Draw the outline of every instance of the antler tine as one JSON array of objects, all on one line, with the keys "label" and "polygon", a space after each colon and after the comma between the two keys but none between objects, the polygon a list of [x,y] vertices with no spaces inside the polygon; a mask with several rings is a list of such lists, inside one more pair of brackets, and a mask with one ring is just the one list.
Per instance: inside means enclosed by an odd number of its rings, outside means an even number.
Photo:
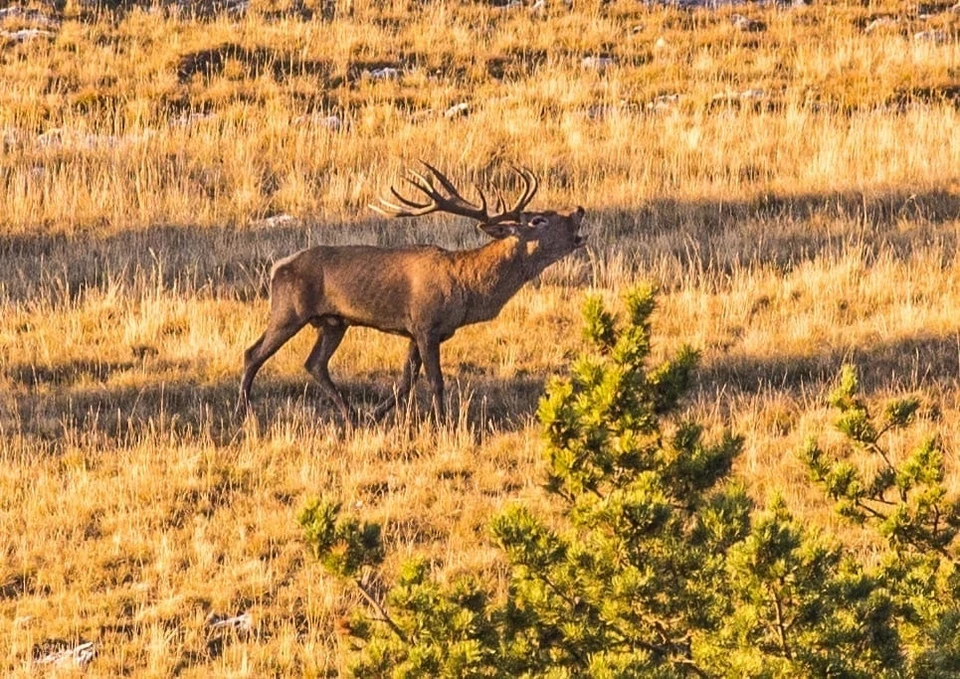
[{"label": "antler tine", "polygon": [[397,198],[400,204],[418,209],[431,207],[435,204],[432,200],[425,203],[418,203],[413,200],[406,197],[399,193],[399,192],[396,188],[391,186],[390,191],[395,198]]},{"label": "antler tine", "polygon": [[474,183],[474,187],[476,191],[480,198],[480,209],[486,216],[487,212],[488,201],[486,196],[478,184]]},{"label": "antler tine", "polygon": [[438,205],[438,196],[429,185],[425,186],[420,183],[425,180],[418,176],[414,178],[406,177],[402,179],[423,193],[429,200],[424,203],[418,203],[411,199],[404,197],[393,187],[390,189],[393,194],[400,199],[402,203],[410,205],[419,208],[430,208],[437,209]]},{"label": "antler tine", "polygon": [[510,213],[517,213],[522,211],[533,198],[539,187],[539,181],[536,175],[530,169],[521,167],[515,166],[512,168],[521,178],[524,184],[524,189]]},{"label": "antler tine", "polygon": [[487,220],[486,224],[495,224],[507,221],[520,219],[523,210],[530,202],[538,189],[539,183],[537,176],[527,168],[513,166],[513,170],[519,175],[523,183],[523,190],[510,210],[505,210],[506,202],[503,197],[502,192],[499,188],[495,189],[497,194],[497,214]]},{"label": "antler tine", "polygon": [[496,211],[501,214],[504,214],[506,206],[506,203],[503,197],[502,191],[498,188],[496,191],[497,202]]},{"label": "antler tine", "polygon": [[[430,171],[444,189],[449,193],[451,198],[464,204],[472,206],[473,204],[461,195],[460,192],[447,177],[447,176],[428,162],[421,160],[420,162]],[[487,197],[477,183],[472,186],[480,198],[480,210],[486,213],[487,209]]]},{"label": "antler tine", "polygon": [[[429,171],[440,183],[452,198],[464,200],[452,182],[441,172],[436,168],[425,161],[420,160],[421,164],[425,166]],[[422,180],[430,184],[430,182],[420,175],[413,173]]]},{"label": "antler tine", "polygon": [[380,197],[379,204],[375,203],[368,204],[369,208],[382,215],[388,217],[402,217],[419,216],[423,214],[427,214],[429,210],[425,208],[411,210],[388,201]]},{"label": "antler tine", "polygon": [[402,195],[393,185],[388,189],[397,202],[393,202],[380,196],[378,204],[370,204],[369,207],[380,214],[390,217],[408,217],[421,216],[436,211],[440,208],[439,202],[445,199],[439,194],[427,178],[415,172],[410,172],[409,176],[404,176],[403,180],[426,195],[429,201],[421,203]]},{"label": "antler tine", "polygon": [[404,180],[428,196],[433,200],[442,197],[433,185],[430,179],[419,173],[408,169],[409,176],[405,176]]},{"label": "antler tine", "polygon": [[408,198],[399,193],[395,187],[391,186],[388,190],[398,202],[392,202],[383,197],[378,198],[379,203],[372,203],[368,205],[369,208],[382,215],[390,217],[402,217],[419,216],[436,210],[436,203],[432,201],[425,203],[419,203]]},{"label": "antler tine", "polygon": [[480,203],[479,207],[464,198],[454,184],[441,172],[436,168],[422,159],[421,162],[430,172],[447,192],[452,202],[472,212],[466,216],[472,216],[484,220],[488,217],[487,211],[488,201],[486,196],[480,187],[476,184],[473,185],[479,197]]},{"label": "antler tine", "polygon": [[488,201],[482,190],[475,185],[480,201],[479,206],[465,199],[453,183],[439,170],[422,159],[421,162],[446,192],[447,196],[442,195],[429,178],[415,172],[410,172],[418,181],[421,190],[438,203],[438,209],[450,213],[486,221],[489,216],[487,210]]}]

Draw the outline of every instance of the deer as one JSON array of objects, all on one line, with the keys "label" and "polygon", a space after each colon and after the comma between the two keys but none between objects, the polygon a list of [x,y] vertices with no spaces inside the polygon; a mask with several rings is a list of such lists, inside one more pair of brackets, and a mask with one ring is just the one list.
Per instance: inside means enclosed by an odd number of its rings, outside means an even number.
[{"label": "deer", "polygon": [[449,178],[424,161],[425,172],[408,170],[403,179],[423,197],[407,198],[391,184],[389,198],[382,197],[368,207],[387,218],[414,218],[437,212],[469,218],[492,240],[474,249],[448,250],[428,244],[394,248],[362,245],[314,246],[277,261],[271,269],[269,318],[266,330],[245,352],[238,411],[248,412],[253,379],[264,363],[308,324],[317,329],[317,338],[304,366],[349,423],[354,421],[347,400],[332,380],[327,365],[351,326],[368,327],[408,339],[408,346],[402,374],[393,394],[374,408],[373,418],[377,422],[410,393],[423,367],[428,383],[434,415],[438,422],[445,420],[444,383],[440,361],[440,346],[462,327],[494,319],[521,287],[554,263],[585,246],[587,238],[580,232],[585,211],[581,206],[567,211],[525,211],[539,188],[539,179],[529,168],[513,167],[523,186],[520,194],[509,209],[500,189],[495,189],[495,205],[478,185],[479,204],[467,201]]}]

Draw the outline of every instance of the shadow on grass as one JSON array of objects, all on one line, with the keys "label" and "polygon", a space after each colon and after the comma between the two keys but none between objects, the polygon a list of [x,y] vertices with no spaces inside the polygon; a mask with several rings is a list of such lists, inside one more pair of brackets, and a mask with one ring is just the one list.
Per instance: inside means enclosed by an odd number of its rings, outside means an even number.
[{"label": "shadow on grass", "polygon": [[[516,431],[526,426],[534,414],[547,378],[539,376],[523,376],[505,379],[471,373],[467,375],[446,370],[446,399],[448,416],[452,422],[463,422],[473,430],[490,429],[501,431]],[[270,421],[289,405],[299,408],[323,421],[344,424],[336,406],[324,395],[308,375],[301,378],[259,378],[253,390],[253,412],[262,424]],[[386,373],[372,377],[351,379],[337,378],[337,384],[357,416],[359,427],[373,426],[372,413],[382,401],[395,397],[395,383],[399,376]],[[430,395],[421,376],[411,400],[401,401],[382,421],[389,426],[411,419],[415,421],[430,418]]]},{"label": "shadow on grass", "polygon": [[[0,405],[0,429],[49,442],[53,449],[80,434],[104,437],[124,445],[159,432],[182,439],[205,438],[217,445],[231,445],[242,435],[244,419],[235,414],[237,382],[230,380],[212,384],[169,382],[141,387],[74,386],[61,382],[25,382],[23,390],[8,395]],[[843,363],[853,363],[859,367],[862,392],[867,396],[922,389],[952,395],[960,377],[960,333],[916,337],[859,348],[852,352],[830,351],[765,358],[720,357],[704,363],[697,376],[693,397],[728,408],[748,396],[781,394],[791,399],[824,398]],[[452,420],[464,423],[473,431],[519,431],[535,421],[536,409],[546,384],[546,376],[522,376],[510,379],[451,371],[447,379],[448,410]],[[344,424],[336,408],[309,378],[264,376],[255,384],[252,413],[261,430],[281,421],[343,429]],[[376,404],[390,396],[393,383],[386,375],[339,381],[346,397],[359,413],[359,427],[373,426],[370,416]],[[402,404],[385,419],[386,426],[403,426],[427,417],[429,396],[421,380],[413,405]]]},{"label": "shadow on grass", "polygon": [[[835,193],[784,197],[769,195],[753,201],[649,201],[637,210],[588,209],[586,228],[597,259],[624,256],[629,272],[641,278],[652,270],[674,272],[675,280],[657,281],[667,287],[675,284],[694,271],[725,273],[735,268],[775,265],[785,270],[825,255],[838,253],[854,244],[868,255],[885,251],[901,258],[935,244],[951,259],[958,244],[955,221],[960,219],[960,195],[934,191],[923,195],[892,192],[875,196]],[[203,290],[215,296],[245,300],[266,295],[268,272],[273,261],[310,245],[358,243],[394,246],[427,243],[454,249],[477,246],[484,242],[471,225],[451,219],[388,223],[376,218],[354,222],[309,223],[287,222],[264,227],[204,227],[164,225],[107,234],[34,234],[0,235],[0,266],[4,272],[2,292],[12,300],[74,299],[85,290],[122,282],[142,289],[175,288],[184,293]],[[559,174],[544,181],[564,182]]]},{"label": "shadow on grass", "polygon": [[906,391],[923,388],[943,393],[953,393],[960,378],[960,332],[946,335],[928,335],[878,343],[849,351],[831,350],[801,355],[790,355],[765,358],[719,358],[702,365],[698,377],[698,390],[705,399],[713,399],[721,394],[734,403],[739,396],[776,392],[793,395],[807,394],[817,397],[832,387],[842,365],[848,362],[858,367],[861,392],[867,396],[895,391]]},{"label": "shadow on grass", "polygon": [[107,362],[87,360],[76,360],[52,367],[40,366],[32,364],[25,364],[15,365],[6,370],[7,375],[17,384],[27,387],[36,387],[41,385],[56,386],[67,386],[86,380],[97,382],[102,382],[107,380],[112,376],[132,369],[137,365],[133,362]]},{"label": "shadow on grass", "polygon": [[239,63],[245,78],[256,78],[270,75],[279,83],[289,78],[308,76],[321,79],[326,85],[332,68],[330,63],[298,58],[298,55],[288,52],[283,52],[263,47],[249,48],[233,43],[226,43],[216,47],[196,51],[182,56],[178,62],[177,73],[178,80],[182,84],[188,83],[196,76],[211,78],[221,75],[229,62]]},{"label": "shadow on grass", "polygon": [[792,196],[765,195],[753,201],[654,201],[635,211],[607,211],[602,214],[604,228],[598,236],[604,248],[636,239],[635,266],[638,271],[671,271],[674,279],[657,281],[669,288],[693,273],[727,275],[734,271],[762,267],[775,267],[785,273],[806,262],[837,255],[854,248],[868,261],[882,254],[904,259],[919,251],[940,248],[946,261],[951,261],[958,244],[956,221],[960,220],[960,195],[937,191],[921,195],[895,192],[871,196],[853,193],[819,194]]},{"label": "shadow on grass", "polygon": [[121,443],[133,442],[146,433],[168,432],[177,436],[194,437],[206,434],[218,445],[227,443],[234,435],[237,427],[231,420],[234,389],[225,384],[201,385],[185,383],[154,384],[142,387],[126,386],[72,386],[56,385],[52,388],[16,390],[5,395],[0,404],[0,425],[8,434],[19,433],[30,438],[53,444],[54,449],[62,442],[84,436],[101,437]]},{"label": "shadow on grass", "polygon": [[[201,385],[185,381],[156,383],[145,386],[91,386],[85,361],[59,367],[53,380],[40,382],[25,368],[13,368],[13,373],[25,373],[29,377],[19,383],[23,386],[0,399],[0,429],[50,443],[55,450],[62,442],[81,436],[103,437],[124,444],[161,432],[179,439],[209,438],[216,445],[230,445],[241,435],[246,418],[236,412],[239,379]],[[527,425],[544,387],[544,379],[532,376],[506,380],[472,374],[467,378],[450,373],[446,392],[451,421],[465,423],[473,430],[515,431]],[[261,430],[282,419],[294,419],[308,427],[313,423],[343,428],[345,424],[334,404],[324,396],[309,376],[301,378],[260,377],[254,389],[252,410],[245,416],[255,418]],[[376,404],[391,396],[393,386],[387,379],[365,380],[340,380],[340,387],[358,414],[358,427],[373,427],[372,413]],[[402,403],[384,421],[387,426],[428,418],[430,400],[422,381],[411,404]],[[85,376],[79,384],[69,382],[66,375]],[[112,366],[102,366],[97,373],[105,376]]]}]

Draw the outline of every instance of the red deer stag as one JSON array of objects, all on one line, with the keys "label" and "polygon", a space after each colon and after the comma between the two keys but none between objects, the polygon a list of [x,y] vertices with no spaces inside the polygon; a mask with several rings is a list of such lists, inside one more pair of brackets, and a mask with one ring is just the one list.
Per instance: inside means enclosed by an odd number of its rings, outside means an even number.
[{"label": "red deer stag", "polygon": [[308,323],[318,328],[318,338],[304,366],[333,400],[349,422],[351,414],[343,395],[331,380],[327,365],[351,325],[364,326],[409,338],[408,354],[396,394],[377,406],[374,417],[378,419],[409,393],[423,365],[429,382],[434,413],[441,421],[444,416],[444,388],[439,349],[462,326],[493,319],[522,286],[552,264],[584,245],[586,238],[579,232],[585,210],[524,212],[538,189],[538,179],[529,169],[517,168],[524,190],[509,211],[498,189],[494,214],[489,213],[487,198],[478,187],[479,206],[464,199],[450,180],[426,162],[427,174],[411,172],[404,179],[426,197],[425,203],[410,200],[390,186],[392,197],[369,207],[388,217],[413,217],[440,212],[477,219],[478,228],[495,240],[475,249],[455,252],[425,245],[394,249],[369,246],[315,246],[276,262],[271,272],[269,321],[266,331],[246,352],[240,392],[240,409],[248,409],[252,382],[264,362]]}]

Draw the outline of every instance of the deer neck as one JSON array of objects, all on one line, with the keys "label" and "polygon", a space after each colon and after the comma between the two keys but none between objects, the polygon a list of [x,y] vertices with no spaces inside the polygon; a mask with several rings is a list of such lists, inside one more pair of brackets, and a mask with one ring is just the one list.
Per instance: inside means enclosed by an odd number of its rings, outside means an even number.
[{"label": "deer neck", "polygon": [[492,319],[526,282],[538,275],[551,262],[540,262],[536,251],[530,252],[525,244],[514,236],[493,241],[479,248],[460,253],[458,264],[458,277],[464,297],[467,301],[465,324]]}]

